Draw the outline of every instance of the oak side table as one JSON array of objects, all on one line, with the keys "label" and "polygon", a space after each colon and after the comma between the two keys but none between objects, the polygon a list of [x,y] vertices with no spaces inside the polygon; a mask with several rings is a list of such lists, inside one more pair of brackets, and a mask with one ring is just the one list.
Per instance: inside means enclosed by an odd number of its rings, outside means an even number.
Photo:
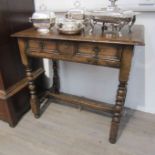
[{"label": "oak side table", "polygon": [[[40,109],[41,111],[39,100],[36,92],[36,88],[29,59],[31,57],[45,58],[52,59],[53,63],[53,70],[54,74],[53,79],[53,85],[51,89],[46,92],[46,96],[55,99],[85,107],[86,107],[111,113],[113,114],[109,139],[112,144],[116,142],[119,125],[125,101],[127,90],[127,85],[132,61],[132,57],[134,52],[134,45],[144,46],[144,27],[136,24],[133,28],[132,33],[128,33],[125,29],[122,33],[122,36],[120,36],[109,34],[102,34],[100,29],[97,28],[92,35],[87,34],[86,32],[79,35],[63,35],[58,33],[56,29],[54,29],[50,32],[46,34],[41,34],[33,28],[27,29],[12,35],[13,37],[17,37],[21,56],[22,62],[25,67],[27,77],[29,85],[29,89],[31,97],[30,102],[32,111],[37,119],[40,115]],[[60,82],[59,84],[58,67],[58,60],[68,61],[80,63],[84,63],[93,65],[97,65],[116,68],[119,69],[119,84],[116,97],[115,105],[107,104],[84,98],[62,93],[59,90]]]}]

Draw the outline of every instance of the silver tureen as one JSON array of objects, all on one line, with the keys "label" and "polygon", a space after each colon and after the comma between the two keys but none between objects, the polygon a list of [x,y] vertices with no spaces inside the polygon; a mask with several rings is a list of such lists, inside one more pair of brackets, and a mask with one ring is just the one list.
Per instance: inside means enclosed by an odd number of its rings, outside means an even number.
[{"label": "silver tureen", "polygon": [[129,32],[131,32],[131,29],[134,24],[136,20],[136,13],[132,11],[128,10],[123,10],[119,8],[116,4],[116,1],[118,0],[108,0],[112,3],[109,6],[100,10],[92,11],[87,12],[86,15],[87,16],[92,19],[92,32],[96,23],[102,23],[102,30],[103,32],[107,30],[111,31],[112,32],[121,32],[122,28],[127,25],[129,28]]},{"label": "silver tureen", "polygon": [[90,25],[91,27],[91,21],[89,17],[87,16],[86,15],[86,11],[87,13],[86,9],[82,8],[81,5],[79,1],[76,1],[74,4],[74,8],[71,9],[67,11],[66,16],[64,16],[68,19],[73,20],[79,23],[82,23],[80,24],[84,26],[82,27],[84,31],[87,27],[88,29]]},{"label": "silver tureen", "polygon": [[75,8],[71,9],[66,13],[65,18],[60,18],[57,23],[57,28],[60,33],[67,34],[77,34],[81,33],[84,29],[85,25],[84,24],[85,20],[84,19],[85,14],[84,10],[80,8],[80,4],[77,0],[74,4]]}]

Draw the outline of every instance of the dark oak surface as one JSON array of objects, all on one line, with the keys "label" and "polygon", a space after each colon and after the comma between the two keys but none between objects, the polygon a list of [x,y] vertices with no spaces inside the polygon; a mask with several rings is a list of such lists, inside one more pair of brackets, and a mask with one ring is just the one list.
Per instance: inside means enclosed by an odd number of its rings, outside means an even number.
[{"label": "dark oak surface", "polygon": [[125,28],[123,32],[122,30],[122,36],[107,34],[102,34],[100,29],[99,28],[95,29],[95,30],[94,34],[91,35],[86,32],[87,33],[83,33],[80,35],[65,35],[59,34],[55,27],[53,30],[49,33],[45,35],[38,32],[33,28],[27,29],[23,31],[14,34],[11,36],[17,37],[42,39],[59,40],[73,41],[90,42],[107,43],[111,43],[111,44],[115,43],[118,44],[135,45],[144,45],[144,27],[141,25],[135,25],[132,30],[132,33],[128,33]]},{"label": "dark oak surface", "polygon": [[[144,45],[144,30],[143,26],[135,25],[131,34],[124,31],[121,36],[106,34],[101,34],[101,29],[97,28],[94,34],[90,35],[86,33],[83,33],[79,35],[63,35],[58,33],[56,29],[54,29],[49,33],[45,34],[41,34],[33,28],[28,29],[17,33],[11,36],[18,38],[18,43],[20,51],[22,62],[25,67],[27,77],[31,96],[30,102],[32,111],[37,119],[40,116],[42,109],[40,105],[36,87],[33,77],[33,70],[29,60],[30,57],[43,58],[47,58],[53,60],[53,85],[51,89],[45,92],[45,98],[51,97],[53,99],[70,103],[82,107],[86,107],[90,109],[104,111],[112,113],[112,119],[109,140],[112,143],[116,143],[118,132],[119,126],[121,119],[126,97],[127,91],[127,87],[131,66],[134,49],[134,45]],[[60,84],[58,72],[59,67],[58,64],[58,60],[62,60],[75,62],[82,63],[87,63],[93,65],[97,65],[109,67],[113,67],[119,69],[119,74],[118,78],[119,82],[118,89],[116,95],[115,105],[110,105],[103,102],[99,102],[91,100],[85,98],[67,94],[60,92]]]},{"label": "dark oak surface", "polygon": [[[34,1],[32,0],[0,0],[0,119],[1,119],[8,122],[11,126],[15,126],[21,117],[29,108],[28,99],[29,101],[29,95],[28,90],[23,87],[24,88],[19,90],[21,91],[16,91],[16,93],[14,93],[14,87],[17,86],[16,90],[20,88],[18,86],[17,84],[21,83],[20,80],[25,77],[24,74],[24,67],[22,64],[19,53],[18,46],[18,45],[15,38],[11,38],[10,36],[11,34],[24,29],[31,27],[31,25],[28,21],[28,17],[30,17],[34,11]],[[4,97],[8,96],[8,92],[10,94],[14,94],[7,98]]]}]

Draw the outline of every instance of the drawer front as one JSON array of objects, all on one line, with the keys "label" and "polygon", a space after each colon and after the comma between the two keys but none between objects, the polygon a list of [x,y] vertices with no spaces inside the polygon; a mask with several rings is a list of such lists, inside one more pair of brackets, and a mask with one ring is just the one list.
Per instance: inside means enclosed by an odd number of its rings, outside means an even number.
[{"label": "drawer front", "polygon": [[41,41],[37,40],[29,40],[29,46],[30,50],[42,50],[46,52],[53,51],[55,51],[57,49],[56,42],[54,41],[40,40]]},{"label": "drawer front", "polygon": [[105,44],[98,44],[92,43],[94,44],[86,43],[81,43],[80,45],[79,43],[78,53],[84,56],[91,56],[98,59],[113,59],[120,60],[122,51],[123,50],[119,47],[121,46],[117,46],[111,45],[112,46]]},{"label": "drawer front", "polygon": [[29,47],[30,51],[41,51],[45,53],[56,53],[62,55],[68,55],[66,56],[73,55],[75,52],[75,47],[74,43],[65,41],[54,41],[40,40],[42,41],[36,40],[30,40],[29,43]]},{"label": "drawer front", "polygon": [[71,41],[67,41],[55,40],[57,41],[49,40],[29,40],[29,53],[31,56],[42,57],[53,59],[69,61],[85,63],[99,65],[115,67],[119,68],[122,50],[121,46],[119,46],[111,44],[91,43],[82,43]]},{"label": "drawer front", "polygon": [[61,41],[59,42],[58,43],[57,48],[59,52],[61,55],[72,56],[75,54],[76,48],[75,44],[72,42],[65,41]]}]

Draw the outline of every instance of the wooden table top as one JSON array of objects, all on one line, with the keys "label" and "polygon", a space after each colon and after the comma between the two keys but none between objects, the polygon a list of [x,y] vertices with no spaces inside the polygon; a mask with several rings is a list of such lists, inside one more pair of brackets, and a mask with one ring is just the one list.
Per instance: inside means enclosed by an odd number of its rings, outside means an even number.
[{"label": "wooden table top", "polygon": [[54,27],[50,32],[46,34],[42,34],[37,31],[33,28],[30,28],[20,32],[18,32],[12,35],[12,37],[25,38],[45,39],[55,40],[76,41],[88,42],[107,43],[112,43],[130,45],[144,45],[144,26],[140,25],[134,25],[131,33],[128,33],[128,30],[122,30],[122,36],[114,35],[106,33],[102,34],[101,29],[102,28],[95,27],[95,32],[92,34],[90,34],[86,32],[81,34],[75,35],[66,35],[60,34]]}]

